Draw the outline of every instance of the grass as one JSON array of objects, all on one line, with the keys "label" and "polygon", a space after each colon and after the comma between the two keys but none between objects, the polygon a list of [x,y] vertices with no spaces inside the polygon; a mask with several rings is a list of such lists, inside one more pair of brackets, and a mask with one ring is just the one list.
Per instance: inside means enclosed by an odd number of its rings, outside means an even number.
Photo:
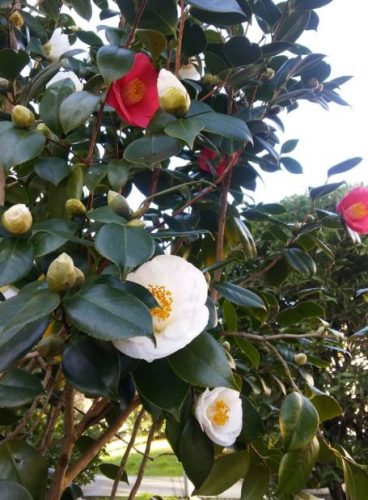
[{"label": "grass", "polygon": [[[182,476],[183,472],[182,466],[173,453],[168,443],[165,439],[161,439],[153,441],[149,456],[154,460],[148,460],[145,470],[145,476],[164,477],[175,477]],[[121,441],[112,441],[107,448],[108,455],[104,459],[105,462],[119,465],[125,449]],[[142,457],[143,456],[134,450],[132,450],[130,454],[126,470],[128,476],[137,474]],[[136,447],[139,451],[144,452],[145,442],[137,442]]]}]

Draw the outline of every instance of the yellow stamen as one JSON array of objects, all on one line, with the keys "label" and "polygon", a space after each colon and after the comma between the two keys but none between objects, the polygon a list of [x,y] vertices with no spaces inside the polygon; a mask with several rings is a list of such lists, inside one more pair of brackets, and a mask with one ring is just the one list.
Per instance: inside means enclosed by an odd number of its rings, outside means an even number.
[{"label": "yellow stamen", "polygon": [[149,284],[148,288],[150,292],[159,304],[159,307],[155,307],[151,309],[151,314],[157,319],[162,320],[166,320],[169,318],[172,311],[172,306],[173,302],[172,293],[168,290],[167,290],[165,286],[153,285]]},{"label": "yellow stamen", "polygon": [[359,220],[363,218],[368,215],[368,205],[362,202],[359,202],[352,205],[348,208],[348,211],[349,215],[352,219]]},{"label": "yellow stamen", "polygon": [[230,410],[229,406],[222,400],[216,400],[213,404],[208,407],[207,411],[207,415],[210,420],[215,424],[220,426],[224,426],[228,422],[229,418]]},{"label": "yellow stamen", "polygon": [[141,101],[145,95],[146,91],[146,86],[142,81],[136,78],[126,84],[122,91],[122,95],[124,103],[128,106],[135,104]]}]

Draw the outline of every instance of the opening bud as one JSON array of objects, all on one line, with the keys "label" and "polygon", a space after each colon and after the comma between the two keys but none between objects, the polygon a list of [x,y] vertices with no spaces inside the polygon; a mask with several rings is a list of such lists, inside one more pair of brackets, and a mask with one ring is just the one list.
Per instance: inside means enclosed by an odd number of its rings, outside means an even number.
[{"label": "opening bud", "polygon": [[28,128],[33,125],[35,121],[35,117],[32,111],[24,106],[20,105],[16,105],[12,110],[11,115],[12,122],[15,127],[24,128]]},{"label": "opening bud", "polygon": [[73,260],[68,254],[64,253],[52,261],[48,269],[46,277],[49,289],[52,291],[61,293],[66,291],[74,286],[77,278]]},{"label": "opening bud", "polygon": [[110,190],[109,189],[107,198],[108,200],[108,206],[116,213],[127,218],[130,218],[132,212],[130,207],[125,197],[120,194],[120,193]]},{"label": "opening bud", "polygon": [[32,225],[32,215],[30,211],[26,205],[22,204],[16,204],[7,210],[3,213],[1,221],[3,226],[9,233],[14,234],[23,234],[27,233],[30,229]]},{"label": "opening bud", "polygon": [[177,117],[183,117],[188,111],[191,103],[189,95],[187,91],[183,85],[175,75],[165,69],[161,69],[158,78],[157,86],[159,99],[161,108],[166,112],[174,115]]},{"label": "opening bud", "polygon": [[303,353],[299,353],[294,356],[294,362],[299,366],[304,366],[307,362],[308,359],[306,354]]},{"label": "opening bud", "polygon": [[65,205],[66,207],[67,212],[72,216],[73,216],[77,215],[82,216],[86,214],[86,209],[85,205],[78,199],[76,198],[72,198],[67,200]]}]

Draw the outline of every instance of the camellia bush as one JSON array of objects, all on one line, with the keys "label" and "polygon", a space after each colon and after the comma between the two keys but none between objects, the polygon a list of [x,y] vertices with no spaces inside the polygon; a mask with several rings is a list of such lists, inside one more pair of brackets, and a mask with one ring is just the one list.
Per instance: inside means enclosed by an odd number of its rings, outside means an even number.
[{"label": "camellia bush", "polygon": [[[344,277],[344,266],[332,274],[338,245],[329,244],[328,230],[356,243],[350,256],[358,256],[360,234],[368,233],[368,187],[353,188],[331,211],[321,207],[321,199],[341,186],[329,178],[356,166],[362,159],[353,158],[328,168],[326,185],[310,188],[310,203],[300,221],[289,205],[253,203],[251,194],[261,173],[284,169],[298,175],[303,167],[291,155],[298,140],[282,141],[284,111],[297,111],[299,99],[328,109],[329,103],[345,105],[338,88],[350,77],[330,78],[331,69],[323,57],[297,42],[304,31],[318,29],[318,10],[332,0],[290,0],[276,4],[271,0],[92,0],[46,0],[34,2],[0,0],[0,152],[0,295],[0,497],[5,500],[63,500],[82,496],[81,485],[98,470],[115,479],[110,498],[115,498],[119,481],[127,481],[126,464],[144,417],[151,416],[145,452],[129,498],[136,497],[155,434],[164,428],[169,442],[199,496],[217,495],[242,479],[241,499],[292,498],[326,472],[334,473],[336,498],[366,499],[368,476],[366,466],[355,461],[347,437],[330,429],[346,411],[332,395],[327,382],[316,386],[318,369],[340,374],[350,348],[360,348],[368,333],[365,317],[349,326],[349,312],[331,307],[334,278],[338,289],[348,280],[351,292],[364,298],[366,286],[355,290],[351,276]],[[130,421],[120,466],[100,462],[106,446]],[[93,10],[100,15],[100,30],[88,29]],[[361,438],[365,433],[352,425],[340,428]],[[134,191],[139,191],[144,201],[134,210]],[[78,28],[75,13],[87,21]]]}]

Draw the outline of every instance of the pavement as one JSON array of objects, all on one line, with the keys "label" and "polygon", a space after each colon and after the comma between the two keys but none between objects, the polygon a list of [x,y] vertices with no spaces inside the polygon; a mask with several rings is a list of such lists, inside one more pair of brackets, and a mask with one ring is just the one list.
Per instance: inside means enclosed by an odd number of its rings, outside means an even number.
[{"label": "pavement", "polygon": [[[195,487],[192,484],[187,478],[183,477],[144,477],[139,489],[139,493],[149,493],[153,495],[181,497],[188,497]],[[113,483],[113,481],[103,476],[97,475],[92,483],[82,487],[84,497],[105,496],[110,496]],[[129,495],[130,491],[136,480],[136,476],[129,476],[129,485],[123,482],[120,482],[116,496],[125,496]],[[229,489],[222,493],[220,498],[235,499],[239,499],[241,491],[241,483],[237,483]]]}]

